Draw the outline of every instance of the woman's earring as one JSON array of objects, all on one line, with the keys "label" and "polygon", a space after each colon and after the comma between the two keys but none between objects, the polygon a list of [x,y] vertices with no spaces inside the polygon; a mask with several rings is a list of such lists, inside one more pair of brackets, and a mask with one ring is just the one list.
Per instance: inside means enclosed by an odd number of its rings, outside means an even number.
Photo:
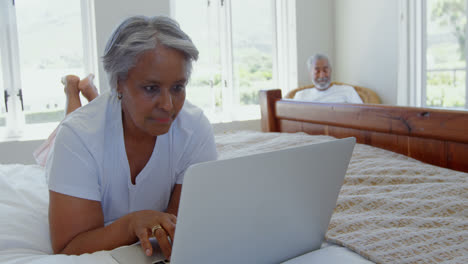
[{"label": "woman's earring", "polygon": [[123,96],[122,93],[118,92],[118,94],[117,95],[119,100],[121,100]]}]

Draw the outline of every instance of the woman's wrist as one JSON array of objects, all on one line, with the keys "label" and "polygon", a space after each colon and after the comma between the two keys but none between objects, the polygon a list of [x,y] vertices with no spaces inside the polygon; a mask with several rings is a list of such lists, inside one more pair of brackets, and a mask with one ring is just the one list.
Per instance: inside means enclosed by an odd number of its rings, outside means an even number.
[{"label": "woman's wrist", "polygon": [[137,212],[131,212],[123,217],[124,223],[124,224],[127,228],[127,233],[131,239],[132,240],[138,240],[138,238],[135,232],[135,227],[134,229],[135,221],[135,213]]}]

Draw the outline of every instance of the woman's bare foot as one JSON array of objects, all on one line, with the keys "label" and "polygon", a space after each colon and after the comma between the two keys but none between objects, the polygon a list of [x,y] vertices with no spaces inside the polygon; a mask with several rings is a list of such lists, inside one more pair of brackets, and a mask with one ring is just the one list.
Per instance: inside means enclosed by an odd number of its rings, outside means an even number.
[{"label": "woman's bare foot", "polygon": [[88,76],[80,81],[79,80],[78,88],[79,90],[82,94],[89,102],[93,100],[98,96],[98,92],[96,87],[93,82],[95,76],[93,75],[95,74],[89,74]]},{"label": "woman's bare foot", "polygon": [[78,89],[78,85],[80,81],[79,77],[74,75],[66,75],[61,80],[64,85],[64,91],[66,95],[66,114],[68,114],[72,112],[78,108],[81,107],[81,101],[79,95],[80,90]]}]

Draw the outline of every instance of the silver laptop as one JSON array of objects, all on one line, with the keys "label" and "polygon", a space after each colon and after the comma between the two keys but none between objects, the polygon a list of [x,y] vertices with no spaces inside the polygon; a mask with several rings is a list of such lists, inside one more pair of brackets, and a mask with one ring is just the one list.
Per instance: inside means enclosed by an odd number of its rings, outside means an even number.
[{"label": "silver laptop", "polygon": [[[188,168],[185,174],[171,259],[171,264],[204,263],[212,264],[227,263],[280,263],[320,248],[332,214],[351,156],[355,143],[355,138],[347,138],[236,158],[196,164]],[[159,253],[152,257],[146,257],[139,244],[115,249],[111,254],[119,263],[157,263],[165,258]]]}]

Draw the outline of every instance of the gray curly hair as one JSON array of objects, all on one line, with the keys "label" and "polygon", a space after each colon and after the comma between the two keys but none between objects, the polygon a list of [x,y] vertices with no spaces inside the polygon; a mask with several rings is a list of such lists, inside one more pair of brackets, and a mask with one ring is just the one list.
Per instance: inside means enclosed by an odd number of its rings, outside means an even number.
[{"label": "gray curly hair", "polygon": [[141,16],[133,16],[123,21],[115,30],[107,42],[103,58],[103,62],[104,68],[108,76],[110,87],[114,93],[116,90],[118,81],[126,79],[129,70],[135,66],[139,56],[146,51],[154,49],[158,43],[169,48],[176,49],[184,54],[187,64],[187,75],[190,76],[192,68],[192,61],[197,60],[199,52],[188,35],[181,30],[179,24],[174,20],[168,17],[162,16],[149,17]]}]

